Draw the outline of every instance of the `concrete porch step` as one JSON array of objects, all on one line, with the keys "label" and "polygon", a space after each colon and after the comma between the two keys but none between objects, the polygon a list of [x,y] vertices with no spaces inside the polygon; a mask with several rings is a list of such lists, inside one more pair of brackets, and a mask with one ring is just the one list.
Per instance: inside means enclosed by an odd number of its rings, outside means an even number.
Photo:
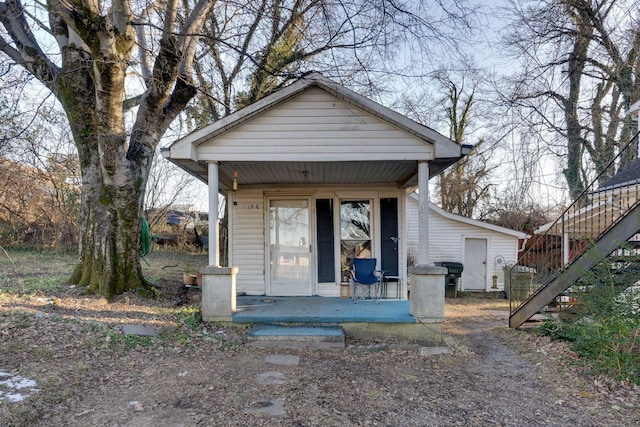
[{"label": "concrete porch step", "polygon": [[247,336],[247,345],[259,347],[324,349],[345,349],[345,338],[342,326],[290,326],[271,324],[255,324]]}]

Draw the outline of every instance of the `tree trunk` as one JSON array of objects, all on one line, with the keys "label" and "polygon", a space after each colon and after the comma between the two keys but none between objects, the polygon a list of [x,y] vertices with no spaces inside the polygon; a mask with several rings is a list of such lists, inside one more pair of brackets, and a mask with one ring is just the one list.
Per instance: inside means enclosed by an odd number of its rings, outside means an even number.
[{"label": "tree trunk", "polygon": [[93,168],[83,168],[83,179],[82,214],[80,221],[80,235],[78,263],[71,277],[72,282],[88,287],[88,292],[102,295],[109,299],[128,290],[140,288],[146,285],[141,269],[139,249],[140,231],[140,215],[142,208],[142,197],[144,185],[140,179],[134,175],[134,168],[129,167],[126,162],[114,170],[111,177],[103,177],[100,165]]},{"label": "tree trunk", "polygon": [[[78,263],[71,277],[71,282],[87,286],[90,293],[97,293],[109,299],[126,291],[142,287],[146,284],[141,270],[139,249],[140,231],[140,220],[144,198],[144,191],[150,167],[128,159],[125,151],[126,143],[124,129],[120,132],[116,129],[108,136],[109,132],[93,133],[96,137],[84,138],[77,136],[82,133],[91,134],[91,132],[78,132],[78,128],[85,128],[75,120],[72,125],[81,162],[82,178],[82,205],[79,229]],[[80,121],[86,127],[91,128],[93,124]]]},{"label": "tree trunk", "polygon": [[[137,289],[146,285],[141,269],[139,252],[140,222],[144,198],[144,191],[151,164],[151,159],[158,137],[148,145],[148,150],[138,150],[136,157],[130,155],[130,147],[140,147],[142,138],[148,139],[148,135],[127,136],[122,103],[126,69],[124,61],[107,63],[94,61],[94,68],[77,68],[77,72],[67,74],[59,79],[58,94],[67,114],[79,156],[82,176],[82,202],[79,226],[78,263],[69,281],[89,288],[87,292],[99,294],[109,299],[128,290]],[[76,56],[68,55],[68,63],[82,57],[84,52],[76,52]]]},{"label": "tree trunk", "polygon": [[[209,0],[199,0],[194,4],[180,6],[177,1],[159,5],[153,12],[160,17],[136,19],[130,0],[117,1],[105,8],[97,2],[72,2],[52,0],[41,6],[48,11],[50,31],[60,50],[51,52],[55,59],[51,61],[39,43],[37,31],[31,31],[30,21],[43,25],[33,17],[33,12],[26,12],[20,0],[0,1],[0,24],[4,28],[0,40],[0,50],[16,64],[20,64],[54,94],[65,110],[79,155],[82,178],[82,207],[79,225],[79,261],[71,277],[71,282],[88,286],[89,290],[109,298],[128,290],[144,286],[139,253],[140,223],[146,186],[155,151],[160,139],[171,123],[197,93],[190,74],[202,25],[215,3]],[[144,76],[145,91],[129,100],[125,85],[129,66]],[[144,30],[145,22],[164,23],[153,49],[146,49],[147,37],[154,33]],[[125,110],[138,106],[130,133],[126,129]],[[137,35],[140,58],[133,58]]]},{"label": "tree trunk", "polygon": [[581,173],[581,168],[583,157],[583,149],[588,144],[583,135],[583,127],[580,122],[579,111],[579,105],[581,93],[581,85],[590,42],[593,32],[593,27],[589,19],[588,10],[578,9],[573,17],[575,28],[575,38],[573,42],[572,50],[569,54],[568,63],[568,97],[564,102],[565,117],[567,129],[567,165],[563,172],[568,185],[569,193],[572,200],[576,200],[584,191],[585,185]]}]

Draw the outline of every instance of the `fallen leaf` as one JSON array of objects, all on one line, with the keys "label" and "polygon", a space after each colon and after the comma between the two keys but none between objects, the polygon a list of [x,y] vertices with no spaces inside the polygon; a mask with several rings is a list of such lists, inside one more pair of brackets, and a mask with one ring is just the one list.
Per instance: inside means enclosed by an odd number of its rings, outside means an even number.
[{"label": "fallen leaf", "polygon": [[580,391],[578,394],[579,397],[586,398],[594,398],[595,396],[596,395],[592,393],[587,391]]}]

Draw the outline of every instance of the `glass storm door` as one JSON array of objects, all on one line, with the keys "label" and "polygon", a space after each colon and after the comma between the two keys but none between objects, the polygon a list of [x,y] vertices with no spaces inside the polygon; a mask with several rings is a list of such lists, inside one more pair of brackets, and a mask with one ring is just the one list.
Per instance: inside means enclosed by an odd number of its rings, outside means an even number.
[{"label": "glass storm door", "polygon": [[271,199],[269,207],[269,270],[270,284],[269,296],[307,296],[312,295],[311,272],[310,220],[309,199]]}]

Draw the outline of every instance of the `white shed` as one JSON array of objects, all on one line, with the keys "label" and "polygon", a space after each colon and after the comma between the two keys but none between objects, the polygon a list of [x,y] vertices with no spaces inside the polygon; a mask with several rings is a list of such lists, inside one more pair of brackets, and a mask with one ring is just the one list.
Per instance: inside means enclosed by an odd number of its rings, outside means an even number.
[{"label": "white shed", "polygon": [[[430,202],[429,229],[429,259],[433,262],[459,262],[463,264],[463,272],[459,284],[459,291],[499,292],[504,290],[504,276],[503,267],[508,263],[514,264],[529,235],[521,232],[454,214],[445,211],[434,204]],[[419,208],[418,197],[414,192],[407,197],[407,219],[406,223],[407,251],[409,258],[416,255],[418,248],[418,212]]]}]

